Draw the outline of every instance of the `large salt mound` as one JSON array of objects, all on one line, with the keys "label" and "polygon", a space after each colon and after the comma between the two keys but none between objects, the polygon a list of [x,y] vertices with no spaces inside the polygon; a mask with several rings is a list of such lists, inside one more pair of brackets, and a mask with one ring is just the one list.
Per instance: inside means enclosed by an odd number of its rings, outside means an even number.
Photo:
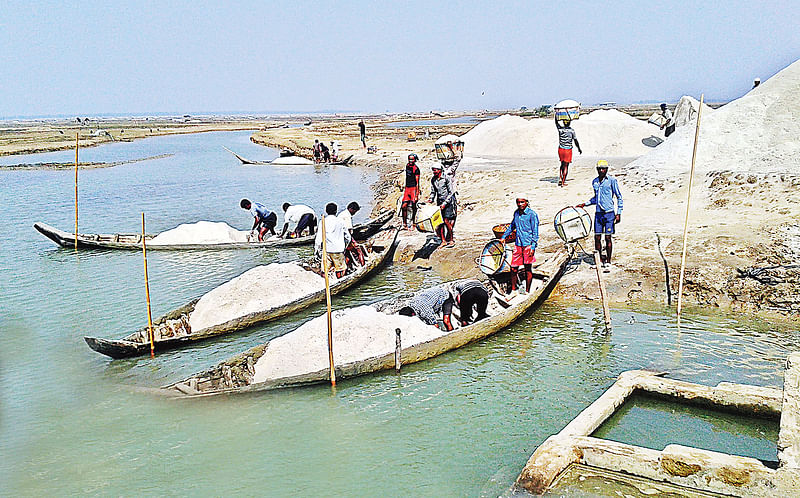
[{"label": "large salt mound", "polygon": [[[691,96],[683,96],[677,105],[673,114],[676,127],[680,127],[690,124],[696,124],[696,119],[700,106],[700,102]],[[704,103],[702,112],[703,116],[709,116],[713,109]]]},{"label": "large salt mound", "polygon": [[215,222],[201,221],[193,224],[182,224],[173,229],[160,233],[149,242],[149,245],[172,245],[195,244],[209,244],[239,242],[247,242],[247,236],[250,232],[237,230],[223,222]]},{"label": "large salt mound", "polygon": [[[702,114],[696,161],[696,172],[703,173],[714,171],[747,172],[751,173],[800,172],[800,66],[799,60],[781,71],[742,97],[727,104],[708,115]],[[665,179],[677,173],[689,172],[694,141],[695,127],[685,126],[677,129],[664,143],[629,165],[633,170],[650,179]]]},{"label": "large salt mound", "polygon": [[[516,116],[504,115],[479,124],[460,138],[465,142],[465,156],[473,158],[512,158],[535,157],[556,157],[558,144],[558,132],[552,119],[535,119],[529,120]],[[598,110],[581,117],[572,124],[584,154],[591,156],[636,156],[644,154],[649,150],[641,141],[659,130],[656,127],[617,110]]]},{"label": "large salt mound", "polygon": [[[392,353],[395,349],[395,328],[401,329],[401,340],[404,348],[436,338],[444,334],[438,327],[427,325],[417,318],[381,313],[371,306],[362,306],[333,312],[333,340],[334,364],[339,365]],[[319,371],[329,368],[327,337],[327,316],[322,315],[304,324],[293,332],[271,340],[264,354],[256,363],[253,383]]]},{"label": "large salt mound", "polygon": [[266,310],[287,303],[314,292],[324,289],[324,278],[294,263],[273,263],[268,265],[258,266],[207,293],[199,300],[189,318],[191,331],[198,331],[252,313]]}]

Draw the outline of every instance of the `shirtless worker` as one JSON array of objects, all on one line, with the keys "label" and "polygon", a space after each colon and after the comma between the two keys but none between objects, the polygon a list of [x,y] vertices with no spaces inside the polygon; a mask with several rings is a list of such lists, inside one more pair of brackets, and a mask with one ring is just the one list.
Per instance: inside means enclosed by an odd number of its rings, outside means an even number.
[{"label": "shirtless worker", "polygon": [[300,236],[304,229],[308,228],[310,236],[314,234],[317,224],[316,216],[314,212],[310,207],[300,204],[292,205],[288,202],[281,205],[284,212],[284,224],[280,236],[282,238],[295,238]]},{"label": "shirtless worker", "polygon": [[512,269],[511,288],[512,293],[516,292],[518,278],[522,276],[523,268],[526,285],[525,293],[530,292],[533,275],[532,270],[532,265],[535,261],[535,250],[538,243],[539,234],[538,233],[539,221],[537,213],[528,206],[528,199],[526,195],[519,194],[516,198],[517,210],[514,211],[513,218],[500,240],[505,241],[512,231],[516,229],[515,245],[512,256],[511,265]]},{"label": "shirtless worker", "polygon": [[318,254],[322,255],[323,244],[322,237],[325,236],[325,241],[328,265],[329,270],[333,269],[337,278],[343,277],[347,269],[344,253],[345,249],[351,241],[351,237],[349,232],[344,226],[341,219],[336,216],[337,206],[335,203],[327,203],[325,210],[326,214],[324,219],[325,223],[325,234],[323,235],[321,230],[317,232],[315,239],[315,249]]},{"label": "shirtless worker", "polygon": [[[606,273],[610,271],[612,248],[612,236],[615,232],[615,224],[620,223],[623,203],[617,180],[613,177],[607,175],[609,166],[607,160],[598,160],[596,168],[599,176],[593,180],[592,185],[594,196],[586,203],[579,204],[578,207],[595,204],[596,208],[594,227],[595,235],[595,250],[599,252],[603,268]],[[602,238],[605,233],[605,255],[603,251]],[[614,196],[617,202],[616,211],[614,204]]]},{"label": "shirtless worker", "polygon": [[450,178],[442,174],[443,170],[440,164],[432,166],[431,193],[429,202],[436,202],[442,212],[443,222],[437,229],[437,233],[445,247],[454,247],[453,234],[453,229],[457,213],[457,209],[455,193]]},{"label": "shirtless worker", "polygon": [[420,320],[429,325],[437,325],[439,313],[442,313],[442,321],[447,332],[453,330],[451,319],[452,308],[454,301],[448,290],[443,286],[439,286],[422,291],[417,294],[402,308],[397,313],[406,316],[418,316]]},{"label": "shirtless worker", "polygon": [[[404,191],[401,203],[401,211],[404,229],[413,230],[414,223],[416,218],[417,204],[419,196],[420,172],[419,168],[416,164],[418,158],[417,154],[412,153],[408,155],[408,162],[404,169],[405,175],[405,184]],[[411,216],[409,221],[408,218],[409,211],[411,211]]]},{"label": "shirtless worker", "polygon": [[559,138],[559,143],[558,154],[560,162],[559,186],[563,186],[566,184],[569,166],[572,161],[572,155],[573,141],[578,150],[579,154],[583,154],[578,141],[575,132],[570,126],[571,120],[563,120],[563,127],[559,122],[560,120],[556,117],[555,123],[558,130]]},{"label": "shirtless worker", "polygon": [[247,199],[243,199],[239,202],[242,209],[249,210],[250,214],[254,217],[254,222],[251,231],[258,229],[258,241],[263,241],[264,236],[268,231],[273,235],[277,235],[274,229],[277,223],[277,215],[269,210],[263,205],[257,202],[252,202]]}]

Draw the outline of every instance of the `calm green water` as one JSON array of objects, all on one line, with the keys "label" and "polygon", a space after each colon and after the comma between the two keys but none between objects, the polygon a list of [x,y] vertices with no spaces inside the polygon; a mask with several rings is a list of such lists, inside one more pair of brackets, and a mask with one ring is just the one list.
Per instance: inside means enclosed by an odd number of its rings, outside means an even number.
[{"label": "calm green water", "polygon": [[[177,401],[131,388],[160,386],[205,368],[259,342],[289,330],[320,312],[320,308],[232,337],[145,359],[112,361],[88,349],[82,335],[118,337],[146,323],[141,253],[60,249],[30,228],[39,219],[68,230],[72,227],[72,172],[0,172],[0,193],[5,217],[0,229],[0,408],[0,495],[87,494],[114,495],[363,495],[488,496],[502,494],[512,483],[535,447],[562,427],[606,389],[623,369],[644,368],[666,370],[675,378],[714,384],[722,380],[781,386],[783,359],[796,343],[792,332],[764,322],[749,322],[690,312],[679,336],[668,310],[613,310],[616,327],[611,335],[602,334],[602,319],[592,307],[550,303],[496,337],[403,370],[342,382],[335,393],[324,386],[253,395]],[[245,132],[204,134],[143,140],[96,153],[125,159],[174,152],[172,158],[81,172],[81,225],[85,231],[138,231],[141,211],[147,212],[149,230],[158,231],[201,219],[221,220],[244,229],[251,222],[237,204],[241,196],[251,196],[276,209],[283,200],[299,200],[319,209],[327,200],[367,202],[373,176],[359,169],[242,167],[220,145],[254,158],[269,158],[265,149],[251,145]],[[257,264],[296,258],[295,251],[153,252],[149,254],[151,294],[156,315],[176,307]],[[438,279],[432,272],[394,266],[345,297],[334,300],[337,307],[370,302],[401,290],[412,290]]]}]

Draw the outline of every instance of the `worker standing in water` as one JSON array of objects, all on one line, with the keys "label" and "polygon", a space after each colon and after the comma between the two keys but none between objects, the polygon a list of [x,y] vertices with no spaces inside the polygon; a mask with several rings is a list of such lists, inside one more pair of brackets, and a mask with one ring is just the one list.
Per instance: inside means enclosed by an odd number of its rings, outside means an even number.
[{"label": "worker standing in water", "polygon": [[249,211],[254,218],[254,222],[251,231],[255,231],[258,230],[258,241],[262,241],[266,233],[269,232],[273,235],[277,235],[274,229],[277,223],[277,214],[269,210],[263,205],[257,202],[252,202],[247,199],[243,199],[239,202],[241,208]]},{"label": "worker standing in water", "polygon": [[[617,180],[607,174],[609,166],[607,160],[598,160],[596,168],[599,175],[592,182],[594,196],[586,203],[579,204],[578,207],[595,204],[596,208],[594,228],[595,234],[595,250],[599,252],[604,272],[608,273],[610,270],[612,250],[612,236],[615,232],[615,225],[620,223],[623,201]],[[605,249],[602,244],[603,235],[605,235]],[[616,197],[616,208],[615,210],[614,197]]]},{"label": "worker standing in water", "polygon": [[572,120],[566,119],[563,120],[563,125],[561,124],[557,113],[555,123],[558,130],[559,138],[559,143],[558,154],[560,162],[559,185],[563,187],[566,184],[569,166],[572,161],[572,156],[573,142],[579,153],[582,154],[582,152],[574,130],[570,126]]}]

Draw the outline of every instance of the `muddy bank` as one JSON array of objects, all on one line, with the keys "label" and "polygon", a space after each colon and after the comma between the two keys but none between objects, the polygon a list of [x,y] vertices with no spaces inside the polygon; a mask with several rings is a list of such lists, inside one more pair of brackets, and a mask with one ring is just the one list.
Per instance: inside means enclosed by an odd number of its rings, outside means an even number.
[{"label": "muddy bank", "polygon": [[[0,171],[17,171],[40,170],[65,170],[74,169],[75,163],[39,163],[27,164],[23,163],[9,166],[0,166]],[[78,169],[88,169],[107,168],[122,165],[164,158],[173,156],[175,154],[162,154],[152,156],[124,161],[106,162],[78,162]]]}]

